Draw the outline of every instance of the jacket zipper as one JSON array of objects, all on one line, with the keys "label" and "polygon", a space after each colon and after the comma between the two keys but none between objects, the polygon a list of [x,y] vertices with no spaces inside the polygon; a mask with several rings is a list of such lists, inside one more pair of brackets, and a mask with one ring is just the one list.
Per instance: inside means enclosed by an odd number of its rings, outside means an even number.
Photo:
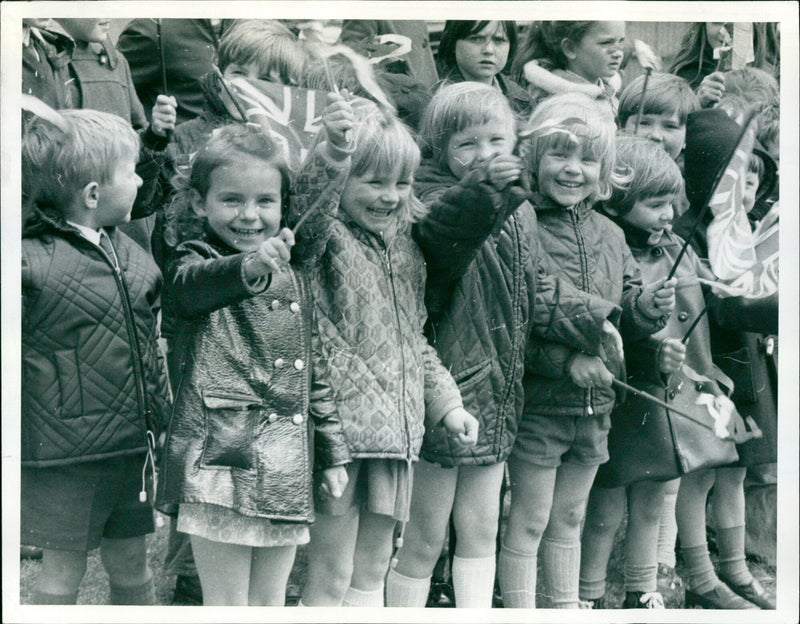
[{"label": "jacket zipper", "polygon": [[[588,260],[586,256],[586,244],[580,226],[580,219],[574,206],[566,208],[570,215],[578,247],[578,255],[580,263],[581,277],[581,289],[585,292],[589,293],[588,271]],[[584,391],[584,406],[587,415],[593,415],[594,413],[592,402],[593,395],[591,387]]]}]

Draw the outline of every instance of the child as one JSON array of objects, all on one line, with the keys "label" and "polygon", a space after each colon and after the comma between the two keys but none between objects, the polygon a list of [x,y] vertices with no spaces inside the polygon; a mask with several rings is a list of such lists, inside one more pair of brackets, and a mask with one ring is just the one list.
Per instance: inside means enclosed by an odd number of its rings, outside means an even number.
[{"label": "child", "polygon": [[691,24],[686,31],[680,45],[679,51],[672,63],[669,72],[685,79],[696,92],[702,108],[714,106],[721,99],[725,92],[725,81],[723,73],[719,71],[720,62],[718,50],[730,45],[731,37],[723,22],[701,22]]},{"label": "child", "polygon": [[[502,547],[511,565],[501,579],[502,592],[514,598],[509,607],[535,607],[536,563],[541,540],[541,561],[552,605],[557,608],[577,608],[580,552],[580,527],[589,490],[599,464],[606,462],[609,415],[614,404],[613,376],[600,357],[530,336],[525,362],[525,406],[509,461],[512,493],[510,515]],[[537,191],[532,197],[539,221],[539,237],[545,253],[544,268],[571,280],[578,287],[622,307],[620,322],[624,337],[643,338],[664,326],[674,304],[674,281],[661,280],[643,287],[637,266],[618,227],[591,208],[595,201],[609,196],[614,159],[615,126],[608,106],[579,93],[553,96],[538,106],[531,119],[531,139],[524,144],[523,161],[535,177]],[[617,375],[622,364],[606,358]]]},{"label": "child", "polygon": [[[607,100],[615,112],[617,106],[615,94],[618,87],[617,81],[624,54],[625,22],[597,21],[544,21],[531,26],[520,45],[520,50],[514,60],[513,75],[536,81],[527,85],[534,103],[563,88],[562,80],[573,83],[572,91],[578,91],[590,96]],[[539,70],[527,64],[536,59]]]},{"label": "child", "polygon": [[528,117],[532,108],[530,97],[521,87],[502,72],[507,69],[515,55],[517,39],[517,30],[516,23],[512,21],[487,21],[449,20],[445,24],[438,52],[438,59],[443,83],[467,81],[475,81],[495,86],[507,97],[514,112],[522,117]]},{"label": "child", "polygon": [[[671,482],[643,480],[620,487],[618,474],[624,472],[625,458],[612,455],[609,462],[600,467],[590,494],[581,546],[580,597],[598,609],[604,600],[606,569],[617,529],[622,519],[627,498],[627,526],[624,545],[625,608],[664,608],[663,596],[657,591],[657,551],[660,514],[664,495]],[[675,162],[656,143],[635,137],[620,137],[617,141],[617,166],[632,170],[633,178],[626,186],[616,187],[603,208],[624,230],[627,243],[640,267],[645,281],[652,282],[668,275],[684,241],[670,232],[674,215],[672,203],[683,189],[682,176]],[[671,316],[667,326],[644,342],[626,347],[628,377],[633,385],[655,396],[664,397],[668,388],[679,395],[695,391],[694,384],[667,383],[669,376],[683,365],[706,379],[702,391],[718,396],[723,393],[714,380],[719,377],[711,359],[708,322],[705,316],[694,330],[687,346],[680,341],[705,304],[703,292],[695,276],[714,279],[690,248],[676,271],[676,314]],[[641,420],[643,412],[648,418],[663,417],[663,408],[630,395],[628,401],[618,406],[612,418]],[[670,401],[681,401],[680,397],[670,393]]]},{"label": "child", "polygon": [[[245,124],[222,127],[194,157],[190,173],[169,209],[182,240],[168,267],[168,302],[178,320],[175,343],[181,357],[173,417],[169,428],[159,486],[159,508],[177,515],[177,530],[189,534],[206,605],[283,605],[286,584],[294,559],[296,545],[308,542],[308,523],[313,519],[309,446],[309,407],[311,335],[311,307],[304,278],[288,263],[294,240],[292,231],[281,227],[288,195],[289,171],[281,151],[263,130]],[[333,417],[316,421],[317,452],[334,459],[348,456],[339,424]],[[346,476],[343,466],[328,467],[322,478],[336,496],[341,494],[338,481]]]},{"label": "child", "polygon": [[474,446],[478,422],[464,410],[457,386],[422,333],[426,315],[424,304],[425,270],[421,253],[410,235],[410,225],[425,213],[411,190],[412,176],[419,163],[419,151],[409,132],[395,119],[364,100],[355,108],[340,95],[334,95],[323,119],[326,139],[311,155],[307,172],[297,181],[292,213],[298,217],[312,210],[323,213],[326,226],[307,242],[312,260],[307,263],[321,343],[315,357],[330,392],[323,410],[338,413],[353,462],[347,465],[348,485],[340,500],[334,500],[323,490],[317,492],[318,512],[308,551],[308,575],[301,602],[305,605],[384,606],[384,581],[392,551],[392,537],[396,523],[408,521],[412,464],[417,458],[425,428],[443,427],[461,443]]},{"label": "child", "polygon": [[134,199],[142,181],[134,171],[140,147],[136,132],[117,115],[87,110],[67,111],[55,118],[57,126],[36,117],[27,129],[22,146],[22,189],[34,208],[22,239],[22,282],[23,304],[22,349],[21,542],[43,547],[43,563],[32,601],[37,604],[74,604],[86,567],[87,552],[100,546],[102,562],[110,578],[112,604],[155,604],[155,591],[147,560],[145,534],[154,532],[153,511],[148,503],[153,449],[158,425],[167,408],[167,384],[156,343],[161,274],[147,253],[116,228],[129,220]]},{"label": "child", "polygon": [[434,97],[423,117],[422,134],[429,158],[423,162],[416,182],[421,198],[432,210],[414,231],[428,263],[427,303],[431,322],[428,333],[444,364],[452,370],[468,409],[480,419],[478,445],[466,449],[452,445],[440,429],[429,430],[423,440],[422,459],[415,473],[410,521],[396,567],[387,576],[387,606],[424,606],[436,559],[443,543],[451,509],[457,537],[453,569],[456,607],[490,607],[494,581],[497,520],[505,463],[512,446],[522,399],[522,357],[534,315],[534,300],[542,310],[560,309],[570,326],[536,322],[536,331],[592,350],[605,318],[615,307],[601,299],[590,297],[538,274],[535,215],[520,184],[521,160],[513,153],[516,143],[514,114],[504,96],[491,86],[465,82],[443,87]]}]

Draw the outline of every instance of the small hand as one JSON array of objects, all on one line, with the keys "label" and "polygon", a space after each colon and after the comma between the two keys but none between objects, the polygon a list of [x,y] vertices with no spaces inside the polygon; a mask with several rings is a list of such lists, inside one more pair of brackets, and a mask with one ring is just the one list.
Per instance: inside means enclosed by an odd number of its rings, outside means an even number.
[{"label": "small hand", "polygon": [[265,277],[271,273],[281,271],[281,267],[287,265],[291,258],[291,249],[295,243],[294,234],[289,228],[282,228],[279,233],[263,242],[258,249],[252,252],[252,261],[245,263],[245,276],[250,280]]},{"label": "small hand", "polygon": [[622,338],[614,324],[605,318],[602,328],[601,345],[601,359],[605,364],[622,362],[624,359],[624,350]]},{"label": "small hand", "polygon": [[677,284],[677,279],[673,277],[669,280],[659,281],[644,286],[638,302],[641,309],[651,318],[657,318],[662,316],[671,314],[675,305],[675,288]]},{"label": "small hand", "polygon": [[713,72],[705,77],[696,92],[702,108],[709,107],[718,103],[724,94],[725,90],[724,74],[721,72]]},{"label": "small hand", "polygon": [[350,143],[352,139],[352,132],[355,122],[355,116],[350,102],[344,97],[349,95],[345,89],[340,93],[330,93],[328,96],[329,101],[323,113],[323,122],[329,141],[335,146],[341,149],[346,149],[350,147]]},{"label": "small hand", "polygon": [[446,414],[443,420],[443,424],[446,430],[453,436],[457,437],[459,443],[465,446],[474,446],[477,441],[479,426],[478,420],[463,408],[455,408]]},{"label": "small hand", "polygon": [[325,469],[322,474],[322,480],[320,486],[320,491],[324,496],[334,498],[340,498],[345,490],[349,479],[346,466],[341,465]]},{"label": "small hand", "polygon": [[489,181],[497,190],[502,191],[506,186],[519,180],[522,170],[522,163],[519,157],[512,155],[497,155],[487,164],[487,174]]},{"label": "small hand", "polygon": [[151,117],[151,128],[154,134],[158,136],[164,137],[175,128],[176,120],[177,116],[176,112],[177,104],[176,97],[159,94],[157,98],[152,110]]},{"label": "small hand", "polygon": [[597,386],[609,387],[613,381],[613,376],[608,370],[599,357],[579,353],[573,361],[570,370],[570,376],[573,382],[578,386],[582,388],[591,388]]},{"label": "small hand", "polygon": [[679,339],[674,338],[670,338],[665,340],[662,344],[659,356],[659,369],[662,374],[668,375],[678,370],[684,362],[686,354],[686,345],[682,343]]}]

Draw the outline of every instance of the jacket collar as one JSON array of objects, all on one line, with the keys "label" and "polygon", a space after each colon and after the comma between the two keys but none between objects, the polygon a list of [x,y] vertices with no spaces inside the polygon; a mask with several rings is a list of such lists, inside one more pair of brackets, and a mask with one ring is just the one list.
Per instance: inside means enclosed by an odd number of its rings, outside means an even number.
[{"label": "jacket collar", "polygon": [[[531,194],[532,203],[537,212],[554,211],[566,211],[564,207],[557,204],[551,199],[538,191],[536,191]],[[580,217],[582,217],[592,210],[592,205],[587,199],[575,206],[574,209],[575,213]]]}]

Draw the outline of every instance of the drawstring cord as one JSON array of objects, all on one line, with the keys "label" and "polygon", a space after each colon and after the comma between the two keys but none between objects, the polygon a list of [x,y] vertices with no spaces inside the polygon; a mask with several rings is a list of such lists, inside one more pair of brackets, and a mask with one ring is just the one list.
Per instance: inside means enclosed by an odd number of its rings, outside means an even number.
[{"label": "drawstring cord", "polygon": [[155,448],[155,438],[153,432],[148,429],[146,433],[147,441],[147,451],[144,464],[142,470],[142,488],[139,494],[139,500],[141,503],[145,503],[148,497],[146,485],[146,474],[148,463],[150,464],[153,477],[153,488],[156,489],[156,480],[157,478],[155,468],[154,450]]},{"label": "drawstring cord", "polygon": [[[398,553],[403,546],[404,542],[404,533],[408,520],[403,520],[400,525],[400,530],[394,542],[394,551],[390,562],[390,566],[392,569],[396,568],[399,560]],[[410,519],[411,500],[412,484],[413,480],[412,473],[412,461],[409,456],[406,461],[408,467],[407,474],[408,485],[407,490],[406,512],[405,516]]]}]

